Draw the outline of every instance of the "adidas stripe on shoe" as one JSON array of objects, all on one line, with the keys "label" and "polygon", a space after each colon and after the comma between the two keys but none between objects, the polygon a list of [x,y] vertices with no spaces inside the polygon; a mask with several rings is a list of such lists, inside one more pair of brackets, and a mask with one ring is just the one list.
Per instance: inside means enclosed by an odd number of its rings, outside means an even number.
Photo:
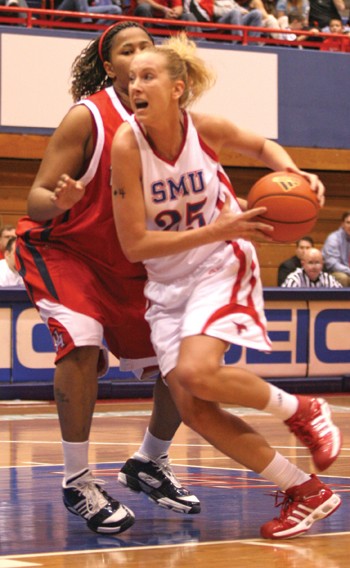
[{"label": "adidas stripe on shoe", "polygon": [[308,481],[298,486],[293,487],[282,493],[283,499],[279,504],[277,501],[282,492],[277,492],[275,507],[281,506],[282,510],[279,518],[275,518],[262,526],[260,530],[262,537],[268,539],[286,539],[293,538],[302,534],[309,530],[314,522],[325,518],[334,513],[341,504],[341,500],[339,496],[333,492],[328,486],[323,483],[313,474]]},{"label": "adidas stripe on shoe", "polygon": [[336,460],[340,452],[342,439],[339,428],[333,423],[332,418],[331,410],[328,404],[324,399],[305,396],[297,396],[299,405],[295,414],[285,422],[291,432],[310,450],[315,465],[320,472],[326,469]]},{"label": "adidas stripe on shoe", "polygon": [[127,507],[121,504],[100,487],[104,484],[104,480],[95,479],[90,471],[87,469],[78,473],[73,477],[69,478],[63,486],[63,498],[64,504],[69,511],[74,514],[80,516],[87,521],[88,528],[95,532],[107,534],[120,533],[132,526],[135,520],[133,512]]},{"label": "adidas stripe on shoe", "polygon": [[118,481],[123,485],[136,492],[143,492],[152,500],[160,506],[180,513],[191,514],[196,514],[200,512],[200,503],[197,497],[184,488],[176,477],[171,467],[167,455],[161,457],[156,461],[149,460],[140,455],[129,459],[127,461],[121,469],[118,476]]}]

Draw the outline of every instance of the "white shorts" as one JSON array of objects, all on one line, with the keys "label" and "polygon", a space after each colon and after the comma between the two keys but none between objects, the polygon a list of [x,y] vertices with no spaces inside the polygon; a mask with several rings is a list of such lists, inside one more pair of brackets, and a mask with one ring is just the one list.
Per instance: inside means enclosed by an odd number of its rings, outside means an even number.
[{"label": "white shorts", "polygon": [[191,275],[167,284],[149,281],[146,286],[145,294],[150,303],[145,317],[151,326],[151,337],[162,375],[166,376],[176,365],[181,341],[185,337],[204,334],[234,344],[263,351],[271,351],[271,343],[267,334],[263,303],[263,296],[258,263],[255,250],[252,244],[241,239],[230,244],[222,251],[215,253],[204,263],[195,269]]},{"label": "white shorts", "polygon": [[[78,347],[91,346],[96,346],[100,348],[100,354],[98,364],[98,376],[101,377],[108,372],[109,364],[109,357],[107,348],[103,345],[103,327],[98,321],[91,317],[81,313],[76,312],[62,305],[43,298],[37,302],[37,306],[42,319],[49,329],[53,342],[56,353],[55,364],[71,351]],[[158,368],[150,370],[146,375],[143,369],[159,365],[158,364],[155,357],[144,357],[146,358],[132,359],[119,358],[120,371],[130,371],[139,379],[151,378],[154,379],[158,373]]]}]

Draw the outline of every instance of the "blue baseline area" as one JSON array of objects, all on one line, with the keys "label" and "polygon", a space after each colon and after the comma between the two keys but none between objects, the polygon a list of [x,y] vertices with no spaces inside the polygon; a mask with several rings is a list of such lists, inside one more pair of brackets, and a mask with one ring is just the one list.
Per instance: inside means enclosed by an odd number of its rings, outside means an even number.
[{"label": "blue baseline area", "polygon": [[[101,463],[93,473],[108,483],[107,491],[135,511],[136,523],[120,536],[103,535],[95,534],[88,529],[84,520],[69,513],[63,505],[61,494],[62,468],[56,466],[24,467],[3,469],[0,480],[0,545],[1,555],[80,551],[110,548],[144,547],[149,546],[259,538],[259,530],[261,525],[277,515],[272,494],[277,488],[250,471],[194,467],[174,466],[174,471],[182,483],[190,487],[201,501],[202,509],[199,515],[186,516],[163,509],[148,500],[145,495],[133,493],[119,485],[115,480],[122,463],[108,464]],[[308,534],[345,532],[349,530],[350,500],[344,497],[342,506],[331,516],[314,525]],[[345,477],[322,476],[322,480],[340,493],[349,491],[349,480]]]},{"label": "blue baseline area", "polygon": [[[270,355],[249,348],[246,353],[246,364],[263,364],[272,371],[274,366],[280,368],[280,376],[276,377],[266,372],[265,379],[292,392],[348,392],[350,388],[350,350],[344,349],[344,342],[341,350],[327,343],[328,329],[334,324],[350,324],[350,310],[345,303],[350,301],[350,289],[335,290],[289,290],[278,288],[265,288],[264,293],[264,300],[270,302],[266,311],[267,321],[282,325],[286,322],[286,329],[273,330],[268,333],[275,347]],[[0,396],[5,400],[17,398],[49,400],[53,400],[54,351],[49,333],[44,323],[34,321],[27,335],[31,333],[31,341],[27,345],[35,355],[49,354],[48,362],[52,359],[51,368],[37,368],[39,365],[30,365],[18,355],[19,344],[17,320],[22,311],[32,307],[25,290],[0,290],[0,308],[10,308],[12,312],[12,339],[11,368],[9,369],[0,364]],[[99,398],[147,398],[152,396],[153,382],[138,382],[131,373],[123,373],[114,365],[99,383]],[[327,376],[318,377],[308,372],[310,308],[311,302],[323,302],[325,306],[315,320],[316,329],[314,350],[319,361],[330,366],[330,370]],[[242,360],[242,348],[236,345],[230,348],[225,357],[228,364],[240,364]],[[294,315],[296,319],[296,338],[291,342],[292,302],[298,302],[302,307],[298,308]],[[293,375],[289,378],[285,371],[288,367],[293,368],[292,357],[301,370],[297,377]],[[337,365],[342,362],[342,373],[331,372],[332,365]],[[273,308],[273,301],[284,303]],[[337,309],[332,308],[332,302],[337,302]],[[339,304],[344,302],[344,309],[339,309]],[[21,338],[27,340],[22,329]]]}]

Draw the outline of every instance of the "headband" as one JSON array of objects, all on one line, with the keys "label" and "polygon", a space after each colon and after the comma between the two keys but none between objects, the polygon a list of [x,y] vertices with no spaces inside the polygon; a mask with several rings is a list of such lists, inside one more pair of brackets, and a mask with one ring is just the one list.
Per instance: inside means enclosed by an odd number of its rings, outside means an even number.
[{"label": "headband", "polygon": [[98,44],[98,54],[100,59],[103,64],[104,60],[102,52],[103,48],[103,43],[107,34],[108,34],[110,30],[114,28],[114,27],[119,24],[112,24],[112,25],[106,28],[100,37]]}]

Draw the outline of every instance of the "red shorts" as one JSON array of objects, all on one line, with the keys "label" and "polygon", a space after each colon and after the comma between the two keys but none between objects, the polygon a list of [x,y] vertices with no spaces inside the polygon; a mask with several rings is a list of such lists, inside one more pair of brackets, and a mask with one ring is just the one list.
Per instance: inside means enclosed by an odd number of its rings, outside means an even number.
[{"label": "red shorts", "polygon": [[[35,305],[41,300],[47,300],[89,317],[101,324],[106,341],[110,350],[117,358],[132,359],[143,359],[151,357],[150,365],[155,365],[154,352],[150,340],[150,328],[144,317],[145,309],[144,286],[146,277],[144,272],[135,270],[135,277],[127,277],[102,267],[90,266],[87,260],[83,260],[68,251],[64,251],[45,244],[39,247],[30,246],[19,236],[17,241],[17,267],[24,279],[29,296]],[[76,346],[72,340],[71,349],[66,345],[63,355],[57,354],[56,361]],[[87,336],[85,345],[97,344],[91,342]],[[72,335],[67,328],[68,337]]]}]

